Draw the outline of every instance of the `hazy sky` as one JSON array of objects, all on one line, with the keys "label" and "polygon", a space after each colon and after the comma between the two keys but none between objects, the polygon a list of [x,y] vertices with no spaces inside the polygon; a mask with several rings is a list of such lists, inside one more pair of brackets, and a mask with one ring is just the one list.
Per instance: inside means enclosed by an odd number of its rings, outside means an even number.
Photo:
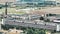
[{"label": "hazy sky", "polygon": [[[50,1],[56,1],[54,0],[47,0]],[[15,0],[18,1],[20,0]],[[60,1],[60,0],[56,0],[59,1]]]},{"label": "hazy sky", "polygon": [[[45,0],[46,1],[59,1],[60,3],[60,0]],[[15,1],[19,1],[21,0],[17,0]],[[42,1],[44,1],[42,0],[40,0]],[[29,0],[29,1],[30,1],[31,0]]]}]

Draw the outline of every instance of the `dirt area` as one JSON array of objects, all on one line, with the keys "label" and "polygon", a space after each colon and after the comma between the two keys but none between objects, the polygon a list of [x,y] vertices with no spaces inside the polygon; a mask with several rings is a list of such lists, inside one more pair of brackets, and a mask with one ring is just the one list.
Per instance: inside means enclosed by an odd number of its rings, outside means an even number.
[{"label": "dirt area", "polygon": [[60,7],[56,7],[50,8],[47,7],[47,9],[35,10],[30,12],[33,14],[44,14],[51,13],[56,14],[60,14]]},{"label": "dirt area", "polygon": [[21,30],[11,29],[10,30],[6,31],[8,30],[0,30],[0,32],[2,32],[8,34],[19,34],[24,31]]}]

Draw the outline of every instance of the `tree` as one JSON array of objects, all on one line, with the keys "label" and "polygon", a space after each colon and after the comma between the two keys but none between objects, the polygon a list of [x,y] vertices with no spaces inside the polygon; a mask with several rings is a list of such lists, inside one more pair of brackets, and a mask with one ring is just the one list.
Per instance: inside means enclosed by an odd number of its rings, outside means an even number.
[{"label": "tree", "polygon": [[40,17],[40,20],[44,20],[44,17]]},{"label": "tree", "polygon": [[56,16],[56,14],[51,14],[50,12],[49,16]]},{"label": "tree", "polygon": [[38,29],[32,28],[27,30],[27,34],[45,34],[45,30]]},{"label": "tree", "polygon": [[45,19],[47,20],[43,20],[46,22],[50,22],[50,19]]},{"label": "tree", "polygon": [[1,7],[0,7],[1,10],[3,8]]}]

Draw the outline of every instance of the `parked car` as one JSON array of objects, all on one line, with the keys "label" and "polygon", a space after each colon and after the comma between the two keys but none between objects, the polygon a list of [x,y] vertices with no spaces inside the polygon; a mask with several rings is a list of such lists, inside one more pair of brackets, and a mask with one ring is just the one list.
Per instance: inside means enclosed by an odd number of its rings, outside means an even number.
[{"label": "parked car", "polygon": [[60,23],[60,19],[54,19],[53,22],[56,23]]}]

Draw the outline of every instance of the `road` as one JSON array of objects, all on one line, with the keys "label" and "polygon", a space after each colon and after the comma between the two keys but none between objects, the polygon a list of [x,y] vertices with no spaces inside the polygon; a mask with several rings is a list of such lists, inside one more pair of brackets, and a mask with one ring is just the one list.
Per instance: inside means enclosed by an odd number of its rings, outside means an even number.
[{"label": "road", "polygon": [[[50,24],[46,23],[40,24],[28,23],[21,22],[11,21],[5,21],[5,24],[12,25],[21,26],[25,27],[29,27],[40,28],[51,30],[56,30],[56,25],[52,25],[49,23]],[[53,22],[53,24],[54,24],[54,23]]]}]

